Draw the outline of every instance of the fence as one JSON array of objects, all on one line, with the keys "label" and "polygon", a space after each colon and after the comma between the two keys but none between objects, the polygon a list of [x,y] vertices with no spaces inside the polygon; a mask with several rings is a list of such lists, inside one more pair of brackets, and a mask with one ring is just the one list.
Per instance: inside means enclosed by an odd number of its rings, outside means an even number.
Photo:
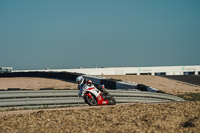
[{"label": "fence", "polygon": [[[46,108],[57,107],[76,106],[85,105],[84,101],[83,99],[78,97],[78,90],[39,90],[35,91],[33,90],[21,90],[19,91],[0,91],[0,109],[13,108]],[[109,93],[115,97],[117,104],[120,103],[141,102],[149,103],[156,102],[161,102],[180,101],[184,101],[184,100],[178,97],[171,95],[159,93],[145,92],[129,90],[125,91],[126,90],[108,90]]]}]

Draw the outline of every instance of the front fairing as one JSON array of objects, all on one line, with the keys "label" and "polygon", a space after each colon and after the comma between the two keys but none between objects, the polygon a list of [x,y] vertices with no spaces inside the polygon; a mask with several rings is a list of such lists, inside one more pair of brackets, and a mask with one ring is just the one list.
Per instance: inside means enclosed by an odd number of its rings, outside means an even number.
[{"label": "front fairing", "polygon": [[94,96],[98,97],[99,96],[101,92],[97,89],[96,88],[94,85],[90,85],[90,86],[86,84],[85,84],[82,89],[82,92],[81,97],[84,97],[85,93],[88,92],[92,93]]}]

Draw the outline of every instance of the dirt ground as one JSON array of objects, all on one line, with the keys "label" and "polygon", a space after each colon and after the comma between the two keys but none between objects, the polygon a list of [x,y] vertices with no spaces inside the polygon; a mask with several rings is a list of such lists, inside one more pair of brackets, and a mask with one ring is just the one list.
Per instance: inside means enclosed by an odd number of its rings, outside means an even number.
[{"label": "dirt ground", "polygon": [[0,89],[15,88],[28,89],[32,89],[37,90],[41,88],[46,88],[63,89],[77,89],[77,84],[64,81],[55,79],[41,78],[24,77],[15,77],[11,78],[0,78]]},{"label": "dirt ground", "polygon": [[170,133],[172,132],[199,133],[200,129],[200,102],[174,102],[172,103],[160,103],[148,104],[140,103],[121,105],[110,106],[88,107],[79,107],[60,109],[50,109],[36,110],[34,111],[30,110],[25,112],[11,113],[9,115],[5,115],[4,112],[0,112],[0,132],[3,133],[40,133],[70,133],[74,132],[89,133],[102,132],[109,133],[113,133],[150,132],[159,132]]},{"label": "dirt ground", "polygon": [[170,94],[182,94],[190,92],[195,93],[200,93],[200,86],[197,86],[193,85],[178,81],[161,77],[160,76],[142,75],[114,75],[110,76],[110,75],[108,76],[104,76],[104,77],[116,79],[121,79],[122,81],[129,82],[134,82],[134,83],[147,85],[167,93]]}]

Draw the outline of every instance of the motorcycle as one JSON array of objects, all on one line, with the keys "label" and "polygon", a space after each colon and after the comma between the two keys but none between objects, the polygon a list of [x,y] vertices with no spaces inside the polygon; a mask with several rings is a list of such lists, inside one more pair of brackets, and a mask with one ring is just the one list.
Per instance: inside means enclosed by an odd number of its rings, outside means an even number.
[{"label": "motorcycle", "polygon": [[83,87],[81,97],[86,101],[84,102],[91,106],[107,105],[115,105],[116,103],[115,98],[112,96],[106,91],[105,92],[104,85],[102,85],[101,84],[100,89],[104,89],[104,92],[103,92],[98,89],[92,84],[87,84],[83,85]]}]

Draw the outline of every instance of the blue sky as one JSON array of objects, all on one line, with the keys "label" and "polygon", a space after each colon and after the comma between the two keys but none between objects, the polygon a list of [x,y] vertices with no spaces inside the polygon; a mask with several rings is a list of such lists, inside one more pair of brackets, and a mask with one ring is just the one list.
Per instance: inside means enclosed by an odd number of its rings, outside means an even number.
[{"label": "blue sky", "polygon": [[99,67],[154,66],[177,65],[200,65],[200,7],[200,0],[103,0],[99,1],[95,0],[0,0],[0,67],[5,66],[11,66],[15,69],[33,69],[56,68]]}]

